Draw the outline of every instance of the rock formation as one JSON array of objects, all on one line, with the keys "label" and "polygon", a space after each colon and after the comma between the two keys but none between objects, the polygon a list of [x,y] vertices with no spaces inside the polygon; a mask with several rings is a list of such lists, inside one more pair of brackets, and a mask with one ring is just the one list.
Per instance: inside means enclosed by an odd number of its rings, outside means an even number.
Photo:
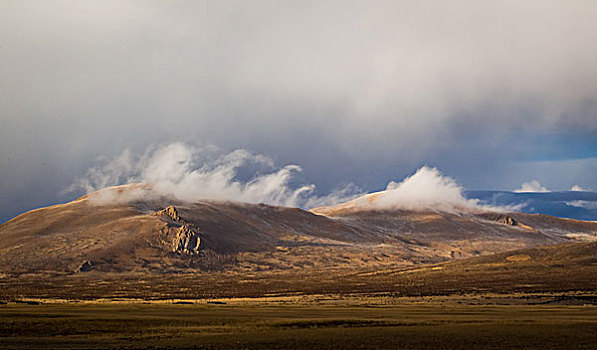
[{"label": "rock formation", "polygon": [[487,213],[480,215],[480,216],[488,220],[494,221],[505,225],[514,226],[518,226],[518,221],[509,215],[497,213]]},{"label": "rock formation", "polygon": [[175,206],[171,205],[158,212],[155,214],[166,219],[170,220],[175,223],[182,223],[183,221],[178,212],[178,211]]},{"label": "rock formation", "polygon": [[172,250],[173,252],[189,254],[197,254],[199,251],[201,240],[198,233],[187,225],[183,225],[179,227],[171,241],[172,245]]},{"label": "rock formation", "polygon": [[183,220],[175,206],[171,205],[156,213],[156,215],[169,221],[170,225],[162,242],[171,247],[172,252],[183,254],[196,254],[200,251],[201,243],[200,232],[197,228]]}]

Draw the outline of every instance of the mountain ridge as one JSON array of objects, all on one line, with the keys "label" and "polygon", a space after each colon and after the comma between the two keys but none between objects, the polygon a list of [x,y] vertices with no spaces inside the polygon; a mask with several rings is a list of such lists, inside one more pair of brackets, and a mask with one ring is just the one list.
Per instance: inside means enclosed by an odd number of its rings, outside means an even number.
[{"label": "mountain ridge", "polygon": [[[437,262],[552,244],[597,240],[597,223],[551,217],[544,215],[485,211],[478,209],[461,212],[433,210],[375,209],[367,210],[339,205],[340,210],[326,212],[323,208],[307,211],[297,208],[226,201],[207,200],[190,203],[162,196],[134,193],[144,186],[137,184],[107,189],[79,198],[69,203],[38,209],[19,215],[0,226],[0,273],[7,275],[33,274],[114,273],[128,272],[161,274],[206,271],[238,271],[251,272],[283,270],[364,268],[371,269]],[[127,195],[128,200],[97,203],[96,199],[106,195],[105,191]]]},{"label": "mountain ridge", "polygon": [[490,191],[484,190],[475,190],[473,191],[464,191],[465,198],[478,200],[485,204],[495,206],[507,206],[518,207],[518,210],[526,213],[543,214],[560,217],[588,221],[597,221],[597,192],[579,191],[541,192],[514,192],[494,190]]}]

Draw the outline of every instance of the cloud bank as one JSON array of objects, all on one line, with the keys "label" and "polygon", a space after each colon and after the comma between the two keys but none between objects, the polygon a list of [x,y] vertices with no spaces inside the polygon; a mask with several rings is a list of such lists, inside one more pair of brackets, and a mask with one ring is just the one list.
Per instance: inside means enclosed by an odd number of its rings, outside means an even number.
[{"label": "cloud bank", "polygon": [[486,205],[477,199],[467,199],[463,194],[463,188],[453,179],[442,174],[438,169],[424,165],[412,175],[399,182],[390,182],[385,191],[380,192],[356,199],[355,203],[362,208],[379,209],[431,210],[437,210],[455,212],[471,210],[510,211],[520,209],[516,207],[505,206],[499,207]]},{"label": "cloud bank", "polygon": [[589,191],[589,190],[578,185],[573,185],[570,189],[570,191],[584,192]]},{"label": "cloud bank", "polygon": [[[332,204],[352,199],[359,194],[357,187],[351,184],[323,196],[314,195],[316,188],[314,184],[301,184],[297,176],[303,171],[299,165],[292,165],[276,168],[271,158],[263,155],[256,155],[246,150],[241,149],[228,153],[223,153],[213,146],[197,147],[181,143],[173,143],[149,148],[143,155],[133,156],[129,150],[125,150],[121,155],[111,160],[104,160],[101,165],[89,169],[86,175],[70,187],[70,191],[82,189],[89,193],[100,190],[90,198],[97,204],[105,204],[138,200],[152,196],[167,196],[190,202],[204,199],[221,200],[230,200],[254,203],[264,203],[296,207],[308,207]],[[106,187],[138,183],[145,185],[135,185],[125,190],[121,187],[105,189]]]},{"label": "cloud bank", "polygon": [[539,193],[551,192],[551,191],[542,185],[536,180],[531,180],[533,181],[523,183],[519,189],[514,190],[514,192],[520,193],[529,192],[541,192]]},{"label": "cloud bank", "polygon": [[91,202],[98,205],[115,204],[148,199],[164,196],[190,202],[202,200],[228,200],[252,203],[263,203],[293,207],[311,208],[346,203],[373,210],[388,209],[459,211],[475,210],[510,211],[520,209],[516,207],[499,207],[486,205],[477,199],[467,199],[463,194],[463,188],[453,179],[444,175],[436,168],[424,166],[400,182],[390,182],[383,191],[363,195],[362,191],[354,184],[350,184],[324,195],[315,195],[316,185],[303,182],[300,177],[302,167],[292,164],[277,168],[269,156],[255,154],[243,149],[226,153],[213,146],[199,147],[181,142],[149,147],[142,155],[133,155],[128,149],[113,159],[103,158],[98,166],[90,168],[85,176],[71,186],[67,191],[85,190],[89,195]]},{"label": "cloud bank", "polygon": [[597,201],[596,201],[595,201],[575,200],[577,201],[571,201],[565,203],[570,206],[582,208],[590,210],[597,210]]},{"label": "cloud bank", "polygon": [[418,170],[411,176],[398,183],[394,182],[389,183],[386,189],[373,204],[375,207],[382,208],[419,209],[425,208],[449,210],[459,207],[466,208],[472,208],[480,206],[478,201],[466,199],[462,194],[463,188],[457,184],[455,180],[449,177],[443,176],[439,170],[428,166],[424,166]]}]

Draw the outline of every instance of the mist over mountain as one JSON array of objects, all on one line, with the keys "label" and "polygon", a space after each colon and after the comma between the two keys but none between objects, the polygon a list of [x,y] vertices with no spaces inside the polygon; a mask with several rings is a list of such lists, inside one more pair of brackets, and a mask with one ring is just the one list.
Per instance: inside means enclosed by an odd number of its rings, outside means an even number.
[{"label": "mist over mountain", "polygon": [[565,218],[569,218],[581,220],[586,220],[597,221],[597,193],[578,191],[523,193],[500,191],[465,191],[465,196],[470,199],[478,200],[482,203],[494,206],[510,206],[515,207],[520,211],[526,213],[538,213]]},{"label": "mist over mountain", "polygon": [[[364,188],[354,183],[346,182],[327,190],[316,185],[300,165],[291,163],[279,166],[269,155],[255,153],[245,149],[226,151],[211,145],[199,145],[195,143],[174,142],[149,146],[144,152],[135,153],[128,149],[111,158],[102,157],[80,177],[64,189],[55,198],[71,198],[98,191],[92,198],[93,203],[106,205],[131,202],[139,199],[163,196],[190,203],[202,200],[225,200],[286,206],[307,209],[344,203],[352,203],[372,210],[389,209],[458,211],[464,209],[518,211],[585,220],[597,220],[597,195],[577,185],[573,186],[571,191],[561,192],[552,192],[535,180],[525,183],[516,192],[500,191],[468,191],[455,179],[442,173],[439,169],[425,165],[404,178],[389,182],[382,191],[368,193]],[[103,189],[112,186],[128,185],[132,183],[141,183],[151,185],[151,191],[146,187],[139,187],[118,195]],[[7,220],[14,216],[5,211],[3,219]]]},{"label": "mist over mountain", "polygon": [[[366,195],[348,202],[306,210],[262,203],[250,203],[221,199],[197,199],[190,201],[176,197],[150,184],[132,184],[106,188],[91,193],[71,202],[30,211],[0,225],[0,276],[18,276],[22,274],[61,275],[93,271],[105,273],[150,273],[154,274],[189,273],[205,271],[263,271],[354,268],[381,268],[385,266],[408,266],[421,263],[431,263],[553,244],[597,241],[597,223],[504,211],[506,207],[490,207],[464,200],[454,182],[440,176],[438,171],[424,169],[399,184],[390,184],[385,192]],[[448,186],[449,198],[424,196],[412,206],[396,200],[389,206],[382,196],[392,199],[400,187],[418,187],[419,176],[427,184],[439,180]]]},{"label": "mist over mountain", "polygon": [[574,185],[597,190],[597,67],[597,41],[589,34],[597,32],[597,4],[593,1],[530,0],[525,2],[499,1],[473,5],[463,0],[417,3],[406,1],[347,1],[279,3],[275,1],[238,1],[214,2],[56,1],[51,2],[3,1],[0,5],[0,119],[0,222],[30,209],[69,201],[75,196],[61,192],[104,157],[111,158],[128,148],[135,155],[155,144],[198,141],[216,145],[229,152],[239,149],[270,156],[277,164],[299,164],[309,183],[325,194],[351,182],[366,192],[379,191],[391,181],[405,178],[426,164],[440,169],[468,189],[512,190],[534,179],[550,190],[565,190]]}]

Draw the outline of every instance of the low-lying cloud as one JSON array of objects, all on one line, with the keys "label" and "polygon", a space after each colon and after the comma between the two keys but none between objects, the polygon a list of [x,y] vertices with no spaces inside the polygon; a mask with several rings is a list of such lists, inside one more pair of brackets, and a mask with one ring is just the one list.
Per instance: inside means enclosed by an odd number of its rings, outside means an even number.
[{"label": "low-lying cloud", "polygon": [[584,188],[579,185],[573,185],[570,189],[570,191],[581,192],[585,192],[589,191],[588,189]]},{"label": "low-lying cloud", "polygon": [[400,182],[390,182],[382,195],[374,202],[374,206],[385,208],[418,209],[423,208],[446,209],[452,209],[456,207],[475,207],[479,205],[478,200],[466,199],[462,193],[463,188],[459,186],[454,179],[442,175],[438,169],[425,166],[418,170],[412,175]]},{"label": "low-lying cloud", "polygon": [[536,180],[531,180],[533,181],[523,183],[519,189],[514,190],[514,192],[520,193],[529,192],[539,192],[543,193],[547,192],[551,192],[548,188],[544,187],[540,182]]},{"label": "low-lying cloud", "polygon": [[597,201],[596,201],[595,201],[575,200],[577,201],[572,201],[566,202],[567,205],[575,207],[582,208],[590,210],[597,210]]},{"label": "low-lying cloud", "polygon": [[467,199],[463,194],[463,188],[453,179],[442,174],[438,169],[427,166],[423,166],[412,175],[399,182],[390,182],[385,190],[376,194],[357,199],[356,204],[362,208],[381,209],[432,210],[437,210],[457,212],[457,211],[474,209],[500,211],[507,210],[514,210],[517,208],[511,207],[498,207],[485,205],[477,199]]},{"label": "low-lying cloud", "polygon": [[240,149],[226,153],[213,146],[199,147],[182,142],[150,147],[143,155],[133,155],[128,149],[113,159],[102,159],[99,165],[88,170],[86,175],[70,187],[68,191],[86,190],[92,203],[99,205],[120,203],[157,198],[163,196],[190,202],[201,200],[229,200],[252,203],[263,203],[295,207],[310,208],[334,205],[350,201],[362,209],[370,210],[388,209],[460,211],[474,209],[499,211],[520,209],[515,207],[498,207],[486,205],[477,199],[467,199],[463,194],[463,188],[453,179],[444,175],[436,168],[423,166],[412,175],[399,182],[390,182],[384,191],[364,195],[357,185],[350,184],[324,195],[316,194],[316,185],[301,181],[302,167],[292,164],[277,168],[272,158]]},{"label": "low-lying cloud", "polygon": [[[213,146],[197,147],[181,143],[174,143],[166,145],[151,147],[142,155],[136,156],[127,150],[113,160],[103,160],[99,166],[89,169],[85,177],[78,180],[69,190],[83,189],[88,193],[97,192],[90,198],[97,204],[102,204],[131,201],[158,195],[172,197],[185,201],[195,201],[204,199],[227,200],[255,203],[261,203],[298,207],[310,207],[334,204],[352,199],[359,194],[357,186],[351,184],[323,196],[315,195],[316,185],[301,183],[297,176],[303,171],[299,165],[287,165],[277,169],[272,159],[266,156],[254,154],[246,150],[240,149],[225,154]],[[103,189],[108,187],[134,183],[125,190],[121,188]]]}]

